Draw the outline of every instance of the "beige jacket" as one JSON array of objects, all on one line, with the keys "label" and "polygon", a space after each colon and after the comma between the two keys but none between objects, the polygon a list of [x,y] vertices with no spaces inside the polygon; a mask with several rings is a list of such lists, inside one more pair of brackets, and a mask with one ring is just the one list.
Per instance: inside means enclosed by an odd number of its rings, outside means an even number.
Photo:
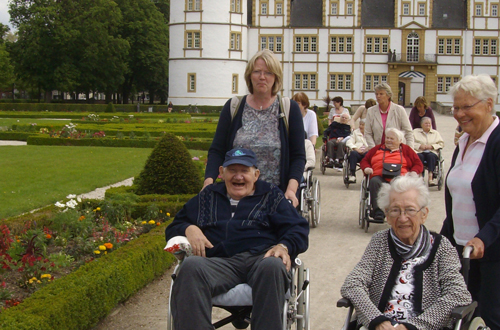
[{"label": "beige jacket", "polygon": [[414,140],[414,150],[418,153],[424,152],[419,149],[421,144],[427,145],[431,145],[434,149],[430,151],[438,155],[438,149],[442,149],[444,146],[444,142],[439,132],[431,128],[428,134],[425,133],[422,128],[418,128],[413,130]]},{"label": "beige jacket", "polygon": [[[414,139],[411,124],[410,124],[406,110],[402,107],[392,102],[391,103],[386,123],[386,129],[393,127],[402,131],[406,141],[402,142],[413,148]],[[381,115],[379,110],[379,106],[378,104],[368,109],[365,124],[365,136],[368,143],[368,147],[371,148],[381,143],[383,132],[383,127]]]},{"label": "beige jacket", "polygon": [[362,147],[363,145],[366,149],[368,145],[368,144],[365,137],[361,132],[359,128],[358,128],[351,133],[351,138],[347,140],[346,145],[348,148],[353,149],[358,149]]}]

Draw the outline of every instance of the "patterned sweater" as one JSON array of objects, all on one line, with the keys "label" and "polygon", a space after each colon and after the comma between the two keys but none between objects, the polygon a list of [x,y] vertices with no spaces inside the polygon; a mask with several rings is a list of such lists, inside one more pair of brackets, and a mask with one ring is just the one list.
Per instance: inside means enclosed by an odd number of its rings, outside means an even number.
[{"label": "patterned sweater", "polygon": [[[431,233],[435,240],[429,258],[421,265],[415,267],[415,300],[414,309],[420,313],[417,317],[412,318],[405,324],[408,329],[424,329],[431,330],[451,326],[451,312],[455,307],[467,305],[471,302],[471,297],[466,287],[463,277],[460,272],[461,265],[456,251],[445,237],[435,233]],[[355,307],[358,313],[358,321],[368,328],[373,330],[379,324],[389,319],[382,315],[401,266],[402,258],[397,254],[388,229],[374,234],[361,259],[346,279],[341,289],[342,296],[349,299]]]}]

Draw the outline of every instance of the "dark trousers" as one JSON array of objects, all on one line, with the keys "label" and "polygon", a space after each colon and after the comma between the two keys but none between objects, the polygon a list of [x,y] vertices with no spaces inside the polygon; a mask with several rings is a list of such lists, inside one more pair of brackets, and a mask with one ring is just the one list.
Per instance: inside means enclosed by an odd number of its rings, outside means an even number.
[{"label": "dark trousers", "polygon": [[[476,310],[476,315],[482,317],[488,327],[492,330],[500,330],[500,286],[499,282],[500,278],[500,261],[481,261],[474,259],[470,261],[470,265],[468,285],[468,289],[472,296],[473,300],[478,301],[478,307]],[[463,246],[457,246],[457,251],[461,257],[463,250]]]},{"label": "dark trousers", "polygon": [[356,151],[352,150],[351,151],[348,158],[349,162],[350,173],[353,175],[355,174],[356,168],[357,163],[358,163],[364,158],[365,154],[361,154]]},{"label": "dark trousers", "polygon": [[383,183],[386,182],[381,176],[375,176],[370,179],[369,186],[371,204],[372,208],[375,212],[378,210],[382,211],[378,208],[377,198],[378,194],[378,193]]},{"label": "dark trousers", "polygon": [[344,152],[345,144],[345,139],[341,140],[343,141],[338,141],[336,138],[329,140],[327,144],[327,154],[329,158],[334,159],[343,160],[345,151]]},{"label": "dark trousers", "polygon": [[211,322],[212,297],[225,293],[238,284],[247,282],[252,288],[252,298],[253,302],[251,328],[258,329],[280,330],[283,328],[282,321],[283,308],[285,299],[285,294],[289,286],[290,276],[280,258],[273,257],[263,258],[264,254],[255,255],[245,252],[236,255],[230,258],[206,258],[195,256],[186,258],[183,262],[181,268],[172,288],[172,313],[175,329],[186,330],[203,330],[214,329]]},{"label": "dark trousers", "polygon": [[431,152],[425,152],[427,153],[422,152],[417,154],[421,161],[426,164],[428,169],[430,172],[434,172],[435,168],[436,168],[436,164],[438,160],[438,156],[435,154]]}]

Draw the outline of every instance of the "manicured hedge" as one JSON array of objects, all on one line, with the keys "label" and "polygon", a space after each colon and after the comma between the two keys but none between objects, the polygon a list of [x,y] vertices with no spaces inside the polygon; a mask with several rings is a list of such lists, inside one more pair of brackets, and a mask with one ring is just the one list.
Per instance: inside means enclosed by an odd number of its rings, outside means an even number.
[{"label": "manicured hedge", "polygon": [[125,300],[166,271],[176,261],[173,256],[163,251],[165,245],[164,230],[167,224],[164,224],[113,252],[81,267],[74,272],[37,291],[18,306],[7,309],[0,314],[0,328],[6,330],[87,330],[96,325],[99,320],[103,318],[119,303]]},{"label": "manicured hedge", "polygon": [[[57,119],[73,119],[78,120],[86,117],[94,112],[82,112],[78,113],[72,112],[48,112],[18,111],[4,111],[0,110],[0,117],[5,118],[34,118],[38,119],[42,118]],[[192,115],[185,113],[133,113],[134,118],[143,119],[162,119],[167,118],[185,121],[190,119]],[[130,118],[130,113],[117,112],[115,113],[98,113],[100,119],[110,119],[114,117],[125,118]],[[209,116],[213,118],[213,115]]]},{"label": "manicured hedge", "polygon": [[[122,139],[110,138],[94,138],[76,139],[54,138],[49,137],[46,135],[30,135],[26,132],[27,136],[26,140],[28,145],[40,145],[63,146],[88,146],[111,147],[121,147],[144,148],[154,148],[158,140],[154,138],[150,140],[140,139],[132,139],[126,138]],[[194,140],[192,141],[187,140],[182,141],[188,149],[197,150],[208,150],[211,144],[211,140],[200,141]],[[0,139],[4,139],[2,134],[0,131]],[[20,134],[18,137],[22,137]]]},{"label": "manicured hedge", "polygon": [[[0,110],[9,111],[52,111],[61,112],[65,111],[78,112],[92,112],[101,113],[106,112],[107,104],[97,104],[75,103],[77,104],[55,103],[4,103],[0,102]],[[152,108],[152,113],[168,113],[168,108],[167,104],[163,105],[157,104],[139,104],[139,112],[149,112],[149,109]],[[114,107],[117,112],[137,112],[137,104],[114,104]],[[203,113],[218,113],[222,110],[222,106],[202,106],[198,106],[199,113],[193,113],[193,115],[199,115]],[[176,113],[182,112],[187,113],[189,112],[189,105],[174,105],[173,112]],[[192,110],[194,111],[194,105],[192,105]]]},{"label": "manicured hedge", "polygon": [[27,141],[27,138],[35,133],[24,132],[8,131],[0,131],[0,140],[12,140],[23,141]]}]

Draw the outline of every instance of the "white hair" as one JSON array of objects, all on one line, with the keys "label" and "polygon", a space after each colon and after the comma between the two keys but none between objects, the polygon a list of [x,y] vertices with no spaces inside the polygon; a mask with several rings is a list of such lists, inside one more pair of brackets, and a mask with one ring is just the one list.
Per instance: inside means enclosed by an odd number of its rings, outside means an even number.
[{"label": "white hair", "polygon": [[430,202],[429,190],[420,176],[412,172],[408,172],[406,175],[397,177],[392,180],[390,184],[386,183],[382,184],[382,186],[378,194],[377,202],[379,207],[384,210],[388,210],[390,203],[390,195],[393,193],[401,194],[411,190],[417,191],[417,203],[420,208],[428,206]]},{"label": "white hair", "polygon": [[389,98],[392,98],[393,94],[391,87],[386,83],[381,83],[377,85],[374,88],[375,91],[381,91],[381,90],[385,91]]},{"label": "white hair", "polygon": [[395,133],[400,143],[402,143],[404,139],[404,134],[399,130],[393,127],[389,128],[387,128],[385,132],[387,136],[387,133],[391,132]]},{"label": "white hair", "polygon": [[[496,104],[498,96],[498,91],[494,81],[492,79],[488,74],[481,74],[477,75],[468,75],[464,77],[458,82],[452,86],[449,92],[454,99],[457,93],[461,91],[467,93],[476,98],[484,101],[490,98],[493,100],[493,104]],[[492,108],[492,114],[496,114],[493,106]]]}]

